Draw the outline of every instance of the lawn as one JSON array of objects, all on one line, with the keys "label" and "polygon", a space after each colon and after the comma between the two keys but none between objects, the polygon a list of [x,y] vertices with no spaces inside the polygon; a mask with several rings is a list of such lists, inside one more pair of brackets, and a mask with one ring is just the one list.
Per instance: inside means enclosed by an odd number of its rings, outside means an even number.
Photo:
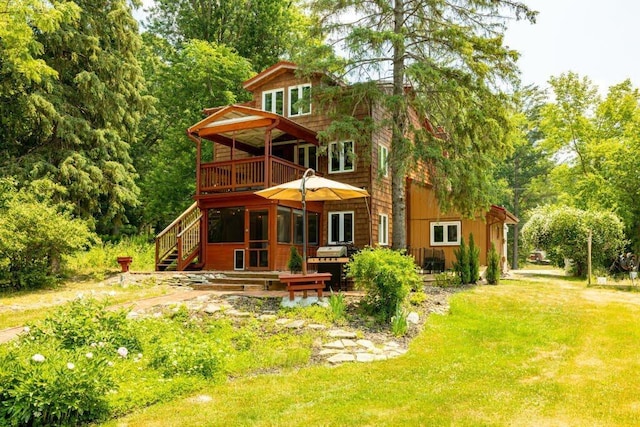
[{"label": "lawn", "polygon": [[505,280],[498,286],[481,286],[453,297],[449,315],[430,317],[424,331],[413,341],[408,355],[384,362],[344,365],[333,368],[322,366],[292,369],[228,381],[224,384],[208,386],[191,396],[152,406],[141,412],[110,422],[106,426],[279,425],[626,425],[640,425],[640,386],[636,380],[640,375],[640,327],[637,321],[640,310],[640,293],[586,287],[584,282],[543,275],[518,280]]}]

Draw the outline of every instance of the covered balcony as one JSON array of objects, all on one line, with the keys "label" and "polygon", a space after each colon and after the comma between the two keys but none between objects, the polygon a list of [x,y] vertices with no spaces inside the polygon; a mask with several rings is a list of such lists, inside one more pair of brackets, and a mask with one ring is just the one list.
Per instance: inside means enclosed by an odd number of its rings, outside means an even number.
[{"label": "covered balcony", "polygon": [[[271,113],[240,105],[231,105],[204,111],[210,115],[187,130],[189,136],[197,145],[196,194],[200,195],[247,191],[253,191],[300,178],[309,165],[304,163],[297,151],[301,147],[318,146],[316,133],[284,117]],[[212,141],[210,152],[202,140]],[[209,155],[211,161],[202,161],[205,153]]]}]

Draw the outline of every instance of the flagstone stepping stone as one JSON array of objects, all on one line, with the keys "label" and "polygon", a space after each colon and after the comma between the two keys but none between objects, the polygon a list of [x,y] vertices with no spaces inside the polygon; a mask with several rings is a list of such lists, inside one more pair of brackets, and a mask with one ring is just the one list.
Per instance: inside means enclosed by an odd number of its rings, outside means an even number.
[{"label": "flagstone stepping stone", "polygon": [[318,330],[323,330],[327,328],[325,325],[317,324],[310,324],[307,326],[309,329]]},{"label": "flagstone stepping stone", "polygon": [[247,318],[252,316],[252,313],[248,312],[240,311],[233,309],[228,311],[227,310],[227,314],[234,317],[243,318]]},{"label": "flagstone stepping stone", "polygon": [[327,359],[328,363],[336,364],[348,362],[353,362],[356,360],[355,359],[354,355],[350,354],[343,353],[339,353]]},{"label": "flagstone stepping stone", "polygon": [[360,339],[355,342],[358,344],[358,345],[367,349],[374,349],[375,347],[375,346],[372,341],[364,339]]},{"label": "flagstone stepping stone", "polygon": [[327,348],[320,351],[319,354],[321,356],[331,355],[335,354],[342,353],[342,350],[340,349],[331,349]]},{"label": "flagstone stepping stone", "polygon": [[277,316],[273,314],[263,314],[259,316],[258,319],[262,321],[268,321],[277,319]]},{"label": "flagstone stepping stone", "polygon": [[305,321],[303,320],[296,320],[286,324],[287,329],[288,328],[295,329],[299,329],[303,327],[305,323]]},{"label": "flagstone stepping stone", "polygon": [[213,314],[221,310],[222,309],[220,305],[214,304],[208,304],[204,309],[203,311],[208,314]]},{"label": "flagstone stepping stone", "polygon": [[280,325],[284,325],[291,322],[291,319],[286,318],[283,318],[276,320],[276,324]]},{"label": "flagstone stepping stone", "polygon": [[358,345],[355,341],[348,339],[344,339],[343,338],[342,343],[345,348],[350,347],[357,347]]},{"label": "flagstone stepping stone", "polygon": [[368,353],[358,353],[356,356],[356,361],[358,362],[362,362],[366,363],[369,362],[373,362],[375,359],[375,355]]},{"label": "flagstone stepping stone", "polygon": [[354,332],[335,329],[328,331],[328,336],[332,338],[339,338],[352,339],[357,337],[357,334]]},{"label": "flagstone stepping stone", "polygon": [[344,349],[344,345],[342,341],[341,340],[337,340],[329,343],[324,344],[324,346],[322,347],[333,349]]}]

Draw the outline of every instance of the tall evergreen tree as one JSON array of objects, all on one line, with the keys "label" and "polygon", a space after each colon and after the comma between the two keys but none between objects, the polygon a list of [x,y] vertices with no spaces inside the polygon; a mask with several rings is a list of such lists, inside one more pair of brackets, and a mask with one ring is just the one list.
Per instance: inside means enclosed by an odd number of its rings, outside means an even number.
[{"label": "tall evergreen tree", "polygon": [[[369,85],[370,96],[385,105],[390,113],[390,120],[376,124],[390,128],[392,132],[390,163],[392,171],[393,213],[393,247],[406,248],[405,178],[416,160],[426,161],[435,170],[431,177],[442,208],[446,210],[453,207],[468,215],[488,206],[491,195],[491,170],[495,160],[510,151],[505,137],[508,126],[505,96],[501,94],[500,85],[516,78],[517,53],[502,45],[505,24],[509,16],[534,21],[536,14],[520,2],[501,0],[488,2],[484,0],[443,1],[439,0],[396,0],[392,2],[370,2],[359,0],[312,0],[311,4],[331,45],[337,46],[346,56],[339,61],[330,61],[325,48],[323,54],[316,51],[304,62],[311,69],[342,73],[343,77],[358,81],[371,79],[392,84],[391,92],[380,85]],[[436,138],[431,134],[411,127],[407,112],[409,105],[438,125],[445,126],[446,138]],[[412,86],[412,96],[407,96],[406,84]]]},{"label": "tall evergreen tree", "polygon": [[10,155],[0,161],[1,173],[15,175],[25,182],[45,176],[64,186],[65,192],[57,197],[74,202],[77,215],[96,218],[100,232],[116,232],[126,220],[124,215],[126,207],[138,203],[138,189],[134,181],[136,176],[129,153],[130,144],[134,141],[139,121],[149,105],[149,99],[142,95],[144,84],[142,71],[136,58],[141,43],[137,24],[125,0],[76,0],[80,12],[76,20],[63,20],[54,31],[36,32],[36,41],[43,51],[40,57],[55,73],[55,77],[38,84],[24,85],[20,94],[7,102],[15,105],[25,113],[13,138],[8,142]]}]

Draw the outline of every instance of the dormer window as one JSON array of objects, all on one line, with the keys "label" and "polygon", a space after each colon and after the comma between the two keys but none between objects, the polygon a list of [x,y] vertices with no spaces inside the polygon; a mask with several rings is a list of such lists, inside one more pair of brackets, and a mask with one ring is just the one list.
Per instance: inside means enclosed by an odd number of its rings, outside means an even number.
[{"label": "dormer window", "polygon": [[311,114],[311,84],[305,84],[303,85],[293,86],[289,88],[289,116],[292,117]]},{"label": "dormer window", "polygon": [[280,88],[282,89],[277,89],[268,91],[264,91],[262,97],[262,110],[273,113],[280,115],[284,115],[284,89]]}]

